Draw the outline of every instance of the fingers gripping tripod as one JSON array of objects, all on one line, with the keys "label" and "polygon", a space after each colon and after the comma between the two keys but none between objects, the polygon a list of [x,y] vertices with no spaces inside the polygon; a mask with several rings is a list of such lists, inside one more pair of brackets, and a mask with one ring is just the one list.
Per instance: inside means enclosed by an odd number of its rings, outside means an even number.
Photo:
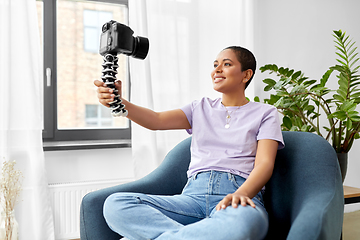
[{"label": "fingers gripping tripod", "polygon": [[128,111],[125,109],[125,105],[123,104],[121,99],[120,96],[121,93],[119,93],[115,86],[116,77],[118,65],[118,58],[116,54],[107,53],[103,58],[104,61],[102,65],[103,68],[101,80],[110,88],[113,89],[113,94],[115,95],[114,100],[115,101],[108,103],[110,104],[110,108],[114,117],[118,117],[120,116],[125,117],[128,115]]}]

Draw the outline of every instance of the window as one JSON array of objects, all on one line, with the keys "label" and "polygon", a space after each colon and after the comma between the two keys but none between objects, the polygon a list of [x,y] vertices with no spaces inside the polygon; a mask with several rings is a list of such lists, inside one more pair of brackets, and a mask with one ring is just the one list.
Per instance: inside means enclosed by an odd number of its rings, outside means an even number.
[{"label": "window", "polygon": [[[43,138],[45,142],[85,140],[107,140],[130,139],[130,127],[128,119],[111,117],[111,110],[98,103],[96,88],[93,84],[94,79],[100,79],[101,75],[103,59],[99,53],[99,42],[102,25],[111,19],[128,25],[128,0],[38,0],[37,5],[40,25],[40,32],[43,37],[44,63],[44,125]],[[129,78],[127,57],[119,54],[119,65],[117,78],[123,80],[123,96],[127,98],[129,94]]]},{"label": "window", "polygon": [[101,33],[101,28],[104,23],[112,19],[112,12],[97,11],[93,10],[89,10],[85,9],[83,13],[84,38],[84,50],[88,52],[98,53],[99,49],[99,37]]},{"label": "window", "polygon": [[104,107],[100,106],[102,105],[97,105],[94,104],[90,105],[86,105],[86,110],[85,119],[86,127],[108,127],[112,126],[113,122],[113,118],[110,111]]}]

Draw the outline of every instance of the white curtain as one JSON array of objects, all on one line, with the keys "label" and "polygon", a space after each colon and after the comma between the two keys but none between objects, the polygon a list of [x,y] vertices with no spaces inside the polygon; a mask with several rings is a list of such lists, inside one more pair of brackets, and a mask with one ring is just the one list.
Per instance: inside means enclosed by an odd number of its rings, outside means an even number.
[{"label": "white curtain", "polygon": [[[136,104],[159,111],[179,108],[195,100],[205,96],[212,98],[221,97],[221,95],[213,90],[210,75],[216,55],[224,48],[233,45],[239,45],[253,50],[253,5],[252,0],[153,0],[149,1],[143,0],[129,0],[130,21],[129,25],[134,31],[136,35],[148,37],[150,42],[150,49],[146,60],[130,59],[131,83],[131,101]],[[168,151],[188,135],[185,131],[178,131],[152,132],[132,123],[132,146],[135,169],[135,176],[139,178],[147,174],[158,166]],[[249,85],[246,93],[248,98],[253,99],[253,86]]]},{"label": "white curtain", "polygon": [[22,171],[23,175],[22,191],[15,209],[16,218],[19,224],[19,239],[49,240],[54,238],[54,230],[52,212],[50,205],[45,171],[44,156],[42,148],[42,137],[43,119],[42,108],[43,104],[42,79],[42,57],[40,47],[40,42],[35,0],[0,0],[0,100],[0,153],[1,161],[9,160],[17,162],[15,167]]}]

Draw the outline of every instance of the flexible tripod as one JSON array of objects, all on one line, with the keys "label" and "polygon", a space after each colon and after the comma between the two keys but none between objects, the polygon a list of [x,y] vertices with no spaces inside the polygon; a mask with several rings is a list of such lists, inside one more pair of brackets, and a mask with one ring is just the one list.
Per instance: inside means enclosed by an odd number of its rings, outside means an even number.
[{"label": "flexible tripod", "polygon": [[113,89],[113,94],[115,94],[114,101],[110,103],[110,108],[114,117],[118,117],[121,116],[126,117],[128,113],[129,112],[125,109],[125,105],[123,104],[117,89],[115,88],[115,84],[118,65],[118,58],[116,54],[107,53],[103,58],[104,61],[102,65],[103,69],[102,71],[102,75],[101,79],[109,88]]}]

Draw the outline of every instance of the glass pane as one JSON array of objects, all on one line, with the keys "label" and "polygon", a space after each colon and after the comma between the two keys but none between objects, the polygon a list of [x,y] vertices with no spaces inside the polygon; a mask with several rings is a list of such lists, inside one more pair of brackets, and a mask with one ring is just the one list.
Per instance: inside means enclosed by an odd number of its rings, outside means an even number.
[{"label": "glass pane", "polygon": [[[85,9],[83,13],[84,14],[83,18],[84,22],[84,26],[97,27],[98,25],[98,18],[99,12],[97,11],[91,10],[87,10]],[[108,19],[105,19],[105,21],[108,21]]]},{"label": "glass pane", "polygon": [[84,50],[90,52],[98,53],[99,45],[100,44],[98,38],[99,34],[97,29],[95,28],[85,27],[84,32]]},{"label": "glass pane", "polygon": [[98,115],[98,110],[97,112],[98,106],[99,105],[86,105],[86,118],[96,118]]},{"label": "glass pane", "polygon": [[[112,4],[89,1],[63,0],[57,0],[57,91],[58,129],[108,128],[127,128],[129,124],[126,118],[113,117],[109,118],[111,110],[104,107],[103,111],[108,111],[108,115],[105,117],[100,109],[97,97],[96,88],[93,84],[94,79],[100,79],[101,77],[103,58],[98,52],[101,28],[104,23],[112,19],[122,23],[127,24],[127,7],[120,4]],[[124,86],[123,95],[126,99],[129,91],[128,86],[127,56],[122,55],[118,55],[119,59],[119,65],[117,78],[122,80]],[[89,104],[97,106],[98,115],[94,117],[87,116]]]},{"label": "glass pane", "polygon": [[110,111],[108,111],[108,109],[106,107],[102,106],[101,105],[100,110],[101,114],[100,114],[102,118],[106,118],[110,119],[111,117],[112,116]]}]

